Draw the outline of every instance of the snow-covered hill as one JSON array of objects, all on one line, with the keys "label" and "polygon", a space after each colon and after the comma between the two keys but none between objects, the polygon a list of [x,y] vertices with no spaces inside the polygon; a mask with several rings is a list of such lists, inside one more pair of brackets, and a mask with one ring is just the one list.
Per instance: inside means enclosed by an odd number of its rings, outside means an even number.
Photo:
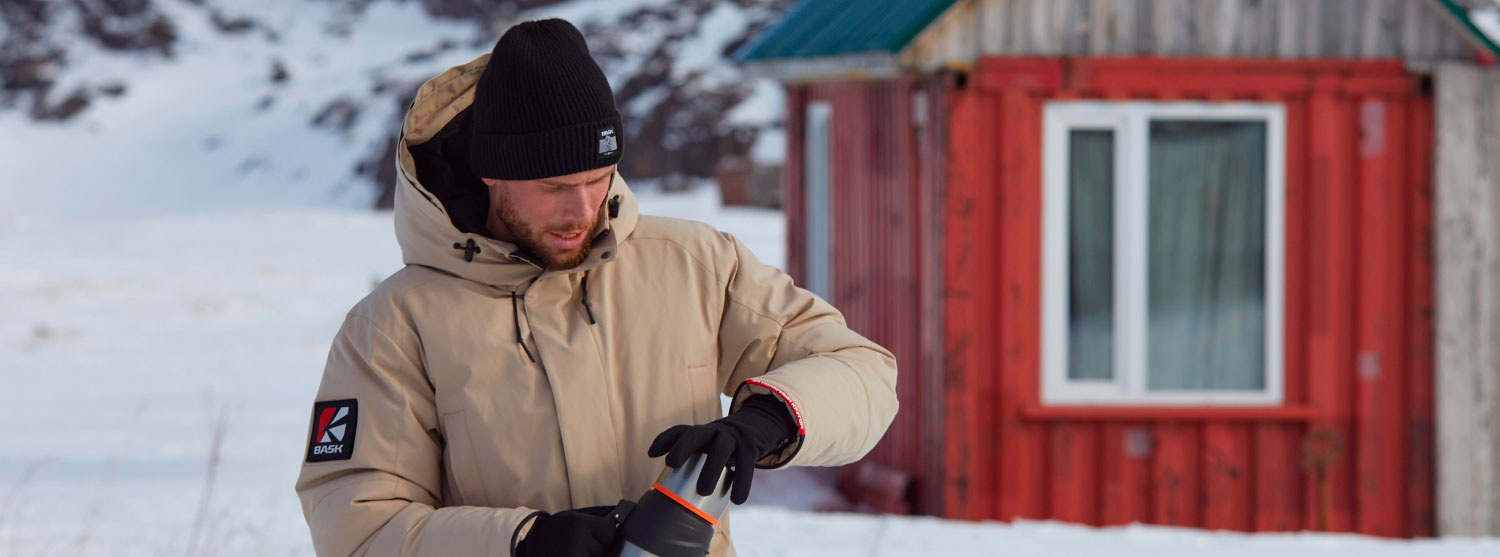
[{"label": "snow-covered hill", "polygon": [[636,181],[711,176],[721,157],[746,154],[760,135],[779,145],[780,89],[773,83],[743,79],[724,54],[772,19],[788,0],[529,0],[493,2],[454,0],[82,0],[0,0],[0,200],[0,216],[28,214],[91,215],[284,206],[369,207],[394,182],[389,163],[400,115],[421,81],[489,50],[502,31],[517,20],[563,16],[581,27],[610,78],[633,140],[621,172]]}]

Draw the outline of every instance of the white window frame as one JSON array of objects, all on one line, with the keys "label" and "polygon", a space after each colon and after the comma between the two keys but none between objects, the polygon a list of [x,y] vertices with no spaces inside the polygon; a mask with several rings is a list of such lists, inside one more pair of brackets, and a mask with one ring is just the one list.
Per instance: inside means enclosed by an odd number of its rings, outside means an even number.
[{"label": "white window frame", "polygon": [[833,107],[830,101],[812,101],[807,104],[804,131],[804,204],[806,289],[826,300],[832,302],[832,229],[833,205],[831,201],[834,174],[833,161]]},{"label": "white window frame", "polygon": [[[1282,104],[1243,102],[1051,101],[1044,107],[1043,298],[1042,401],[1050,405],[1141,405],[1270,406],[1284,403],[1284,341],[1285,110]],[[1266,193],[1265,338],[1265,388],[1261,390],[1147,390],[1148,274],[1149,219],[1148,160],[1150,120],[1161,119],[1264,121],[1267,127]],[[1108,380],[1080,380],[1068,378],[1068,162],[1069,132],[1076,129],[1112,130],[1114,134],[1114,376]]]}]

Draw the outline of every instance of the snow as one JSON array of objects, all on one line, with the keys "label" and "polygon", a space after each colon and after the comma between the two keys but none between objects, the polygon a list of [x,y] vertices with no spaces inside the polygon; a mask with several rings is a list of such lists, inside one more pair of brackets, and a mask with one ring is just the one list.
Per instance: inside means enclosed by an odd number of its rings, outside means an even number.
[{"label": "snow", "polygon": [[671,89],[666,85],[657,85],[641,92],[628,101],[621,109],[622,117],[627,118],[639,119],[647,116],[666,98],[670,95]]},{"label": "snow", "polygon": [[[427,16],[414,1],[370,3],[345,23],[350,3],[264,0],[255,4],[207,0],[230,16],[251,15],[277,30],[274,39],[261,28],[227,39],[211,29],[208,11],[186,0],[157,0],[183,37],[171,62],[104,51],[83,40],[70,47],[68,70],[59,75],[59,92],[116,79],[129,87],[119,99],[100,98],[74,122],[35,124],[20,110],[0,114],[0,197],[0,371],[0,552],[9,555],[182,555],[196,548],[222,555],[312,555],[293,485],[303,451],[309,410],[329,345],[346,311],[371,288],[401,265],[390,213],[363,211],[373,193],[350,172],[356,163],[393,132],[389,124],[400,108],[374,85],[419,81],[490,49],[490,31]],[[1500,555],[1500,539],[1385,540],[1349,535],[1291,534],[1249,535],[1143,526],[1101,529],[1047,522],[986,523],[812,512],[844,505],[827,487],[827,469],[760,472],[751,505],[736,510],[732,522],[740,555],[1110,555],[1151,557],[1180,554],[1382,557]],[[703,220],[741,238],[765,263],[784,265],[786,221],[778,211],[722,207],[712,184],[672,195],[635,181],[643,212]],[[756,160],[779,161],[785,149],[780,85],[759,80],[730,123],[760,127]],[[683,50],[688,67],[708,71],[723,64],[722,47],[744,24],[745,10],[720,6]],[[669,0],[580,0],[539,12],[576,21],[615,18],[639,7],[671,7]],[[360,114],[347,131],[309,127],[314,116],[336,97],[350,99]],[[292,77],[279,85],[270,81],[271,65],[279,59]],[[222,448],[209,483],[210,457],[220,425]],[[418,49],[435,53],[424,60],[406,60]]]},{"label": "snow", "polygon": [[750,158],[757,163],[779,165],[784,163],[786,152],[786,135],[781,123],[786,104],[784,87],[777,81],[765,78],[755,79],[751,93],[738,105],[726,114],[725,124],[749,126],[760,128],[757,137],[750,151]]},{"label": "snow", "polygon": [[[8,256],[0,281],[0,423],[5,423],[5,451],[0,454],[0,550],[14,555],[184,555],[191,543],[227,555],[311,555],[310,543],[292,487],[305,440],[307,416],[329,343],[347,309],[380,279],[400,267],[390,214],[332,209],[276,208],[80,218],[29,215],[0,218],[0,252]],[[1256,536],[1143,526],[1099,529],[1047,522],[971,523],[923,518],[814,513],[804,509],[838,508],[836,497],[806,471],[762,471],[751,505],[736,510],[732,522],[741,556],[1077,555],[1268,555],[1332,557],[1480,556],[1500,554],[1500,539],[1396,541],[1346,535],[1286,534]],[[667,195],[642,183],[639,194],[643,213],[701,219],[740,237],[764,262],[783,264],[785,219],[775,211],[722,207],[712,187]],[[205,505],[201,503],[217,417],[226,425],[220,462]]]},{"label": "snow", "polygon": [[726,124],[750,126],[772,124],[779,120],[786,104],[784,87],[777,81],[767,78],[754,79],[754,86],[750,94],[738,105],[727,113],[725,119]]},{"label": "snow", "polygon": [[[277,208],[224,211],[157,212],[146,216],[74,217],[30,214],[0,218],[0,249],[7,261],[0,274],[0,414],[6,450],[0,453],[0,550],[26,556],[61,551],[90,555],[182,554],[186,549],[202,495],[213,421],[222,411],[227,424],[222,457],[200,538],[226,555],[309,554],[308,538],[292,488],[303,448],[309,410],[330,342],[347,310],[373,286],[401,266],[390,214],[332,209]],[[768,264],[782,265],[784,221],[778,211],[720,207],[716,189],[702,187],[683,194],[640,193],[643,212],[704,220],[738,236]]]},{"label": "snow", "polygon": [[757,163],[773,165],[784,165],[787,150],[785,128],[778,127],[766,127],[761,129],[750,152],[751,160]]},{"label": "snow", "polygon": [[536,9],[522,13],[525,20],[553,17],[568,20],[581,28],[587,21],[610,21],[617,20],[637,10],[645,8],[653,8],[672,9],[673,0],[575,0],[573,1]]},{"label": "snow", "polygon": [[[108,51],[90,41],[70,41],[66,68],[59,72],[53,98],[115,82],[127,86],[119,98],[95,95],[89,108],[68,122],[40,124],[30,121],[26,110],[0,111],[0,164],[7,176],[0,184],[0,218],[38,212],[74,216],[138,216],[200,210],[235,210],[286,206],[367,208],[377,193],[366,177],[355,175],[356,166],[380,148],[394,132],[391,124],[402,110],[392,93],[490,50],[494,31],[427,15],[419,2],[374,2],[352,11],[349,3],[272,0],[250,4],[220,0],[160,0],[154,3],[173,23],[179,36],[172,59]],[[728,2],[704,14],[703,27],[680,45],[675,72],[733,76],[721,49],[746,27],[747,11]],[[564,17],[578,23],[611,21],[639,8],[672,8],[668,0],[579,0],[521,14],[521,18]],[[647,20],[649,28],[621,35],[627,55],[606,68],[617,88],[644,61],[654,44],[650,38],[692,19]],[[760,83],[746,105],[735,110],[737,121],[771,123],[780,119],[779,85]],[[342,98],[358,112],[347,130],[310,125],[323,108]],[[262,25],[236,36],[215,30],[210,18],[213,8],[230,18],[250,16]],[[665,90],[651,92],[626,108],[628,115],[646,114],[667,95]],[[52,22],[53,32],[62,33],[80,26],[72,10]],[[280,63],[290,77],[279,84],[271,80],[273,65]],[[409,59],[413,52],[431,52],[430,58]],[[58,157],[36,157],[28,153],[59,153]]]},{"label": "snow", "polygon": [[[630,77],[638,74],[655,53],[657,38],[693,24],[694,32],[669,47],[673,59],[670,77],[665,84],[638,93],[620,108],[627,118],[641,118],[651,113],[672,92],[666,87],[681,87],[685,82],[698,89],[710,89],[744,80],[750,94],[726,113],[723,125],[758,128],[760,138],[751,149],[751,159],[766,164],[782,164],[786,142],[780,128],[785,102],[781,84],[772,79],[760,78],[748,81],[724,53],[725,48],[744,33],[754,18],[765,18],[766,5],[743,6],[734,2],[721,2],[699,17],[687,9],[665,10],[653,16],[640,18],[631,33],[604,37],[588,36],[591,47],[598,51],[606,42],[618,50],[618,56],[601,57],[599,61],[609,80],[618,91]],[[577,0],[521,13],[518,20],[562,16],[587,31],[589,23],[612,21],[640,9],[669,8],[668,4],[659,0]],[[669,133],[662,141],[673,149],[685,140]]]},{"label": "snow", "polygon": [[1483,33],[1489,37],[1492,42],[1500,45],[1500,5],[1492,7],[1480,8],[1471,10],[1469,14],[1472,21]]},{"label": "snow", "polygon": [[[251,15],[276,31],[274,40],[263,28],[227,38],[212,27],[209,10],[181,0],[164,0],[154,3],[173,20],[180,38],[170,63],[147,56],[108,52],[88,41],[76,41],[69,46],[68,69],[59,76],[58,92],[113,81],[128,85],[120,98],[96,97],[90,108],[69,122],[37,125],[21,109],[0,113],[0,166],[6,169],[6,180],[0,182],[0,215],[15,216],[38,211],[75,216],[134,215],[191,210],[226,210],[281,206],[360,208],[371,205],[375,192],[366,179],[354,175],[355,166],[388,139],[398,109],[390,93],[374,93],[375,84],[418,82],[488,50],[490,44],[477,45],[474,25],[434,19],[416,2],[377,2],[350,16],[341,2],[263,1],[255,4],[224,3],[228,16]],[[329,101],[345,97],[360,110],[348,132],[309,125]],[[405,54],[420,50],[437,50],[445,43],[453,46],[424,61],[408,62]],[[282,83],[271,82],[273,62],[282,61],[290,77]],[[35,157],[26,153],[59,153],[57,157]]]},{"label": "snow", "polygon": [[[617,92],[632,77],[639,73],[643,64],[651,55],[660,37],[672,30],[657,18],[647,18],[635,25],[631,32],[607,37],[590,36],[589,25],[614,22],[638,10],[649,9],[659,9],[671,14],[672,2],[668,0],[575,0],[522,12],[516,21],[552,18],[561,18],[572,23],[583,31],[591,49],[599,50],[602,39],[615,40],[622,52],[622,57],[596,60],[604,71],[608,80]],[[652,105],[629,110],[629,114],[641,114],[651,111]]]},{"label": "snow", "polygon": [[1353,535],[1301,533],[1277,534],[1246,534],[1139,525],[1099,528],[1053,522],[1019,521],[1010,524],[949,521],[925,517],[876,516],[832,513],[816,515],[771,507],[752,507],[736,511],[731,520],[735,531],[742,531],[747,523],[757,532],[775,532],[771,535],[735,538],[741,555],[864,557],[943,555],[1014,557],[1065,555],[1083,557],[1146,557],[1210,555],[1220,557],[1308,556],[1325,557],[1493,556],[1500,552],[1500,539],[1391,540]]},{"label": "snow", "polygon": [[[0,458],[0,493],[8,493],[0,519],[0,543],[28,556],[82,543],[82,554],[183,554],[198,505],[211,438],[210,417],[227,410],[228,431],[210,515],[227,554],[307,552],[299,508],[290,490],[309,403],[328,344],[344,313],[376,280],[400,266],[388,216],[363,212],[283,210],[140,217],[13,219],[0,225],[0,249],[10,261],[0,272],[0,368],[0,420],[8,424],[5,453]],[[21,474],[35,465],[36,475],[23,483]]]},{"label": "snow", "polygon": [[677,60],[673,68],[673,77],[680,81],[693,72],[704,72],[713,79],[705,80],[705,85],[715,85],[726,80],[733,80],[742,78],[723,54],[725,47],[732,41],[743,34],[748,24],[748,19],[743,9],[732,3],[718,3],[703,16],[694,35],[677,44],[676,49]]}]

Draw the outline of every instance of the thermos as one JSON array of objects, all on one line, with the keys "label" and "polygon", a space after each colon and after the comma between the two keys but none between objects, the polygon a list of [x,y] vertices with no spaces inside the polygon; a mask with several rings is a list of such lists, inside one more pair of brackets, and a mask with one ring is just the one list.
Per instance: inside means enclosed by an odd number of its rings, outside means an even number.
[{"label": "thermos", "polygon": [[714,491],[708,495],[699,495],[697,491],[698,480],[707,457],[700,452],[678,468],[666,468],[647,492],[637,501],[622,500],[611,516],[620,524],[616,554],[622,557],[702,557],[708,553],[715,526],[730,504],[730,490],[728,468],[721,469]]}]

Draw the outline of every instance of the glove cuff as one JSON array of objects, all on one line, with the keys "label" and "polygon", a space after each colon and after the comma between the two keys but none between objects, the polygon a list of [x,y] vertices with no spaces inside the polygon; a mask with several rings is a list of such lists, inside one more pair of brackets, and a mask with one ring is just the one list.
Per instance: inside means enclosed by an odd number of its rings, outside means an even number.
[{"label": "glove cuff", "polygon": [[772,396],[781,405],[779,410],[783,414],[772,414],[779,416],[791,415],[794,425],[791,436],[793,440],[781,449],[770,453],[757,460],[756,467],[762,469],[777,469],[787,466],[800,452],[806,437],[805,426],[802,415],[795,400],[779,386],[755,378],[742,381],[733,394],[731,406],[731,415],[738,413],[750,398],[760,395]]},{"label": "glove cuff", "polygon": [[757,457],[763,457],[779,450],[796,439],[798,432],[797,423],[784,404],[774,395],[758,394],[747,398],[737,411],[726,419],[735,419],[753,427],[759,433],[765,434],[762,440],[766,442]]}]

